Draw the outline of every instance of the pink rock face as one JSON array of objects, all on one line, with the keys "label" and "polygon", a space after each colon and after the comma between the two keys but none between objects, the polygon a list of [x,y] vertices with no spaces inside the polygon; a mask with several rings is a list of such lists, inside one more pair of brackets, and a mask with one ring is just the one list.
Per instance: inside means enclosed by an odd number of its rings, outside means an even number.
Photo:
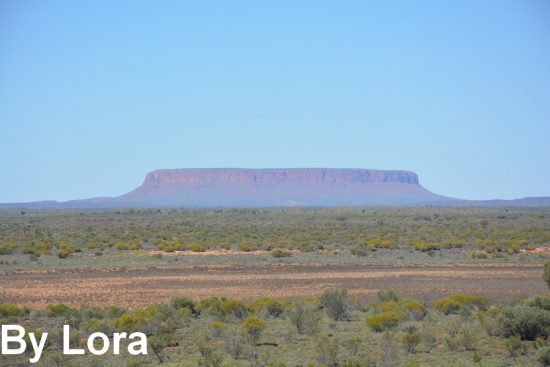
[{"label": "pink rock face", "polygon": [[232,169],[225,168],[221,169],[166,169],[158,170],[148,173],[143,184],[145,186],[182,185],[242,184],[254,184],[265,185],[289,183],[318,184],[373,183],[389,183],[418,184],[418,178],[415,173],[404,171],[390,171],[359,169],[241,169]]},{"label": "pink rock face", "polygon": [[222,207],[233,206],[237,207],[266,206],[339,206],[362,205],[408,205],[440,203],[450,199],[432,193],[420,186],[417,175],[413,172],[358,169],[334,169],[314,168],[292,169],[244,169],[223,168],[219,169],[170,169],[156,170],[146,175],[143,185],[131,192],[114,199],[119,202],[144,204],[150,206]]}]

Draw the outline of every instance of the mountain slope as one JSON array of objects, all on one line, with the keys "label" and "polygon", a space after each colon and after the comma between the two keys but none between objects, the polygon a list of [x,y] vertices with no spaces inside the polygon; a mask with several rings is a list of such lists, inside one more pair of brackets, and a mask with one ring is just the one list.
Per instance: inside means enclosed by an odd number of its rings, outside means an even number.
[{"label": "mountain slope", "polygon": [[390,171],[353,169],[225,169],[198,169],[156,170],[147,175],[143,184],[135,190],[114,200],[121,202],[137,202],[151,206],[180,206],[201,207],[224,206],[332,206],[369,205],[416,205],[428,203],[441,203],[452,200],[432,193],[419,185],[418,178],[415,173],[403,171]]},{"label": "mountain slope", "polygon": [[470,201],[451,198],[435,194],[421,186],[417,175],[413,172],[361,169],[306,168],[283,169],[197,168],[199,169],[168,169],[156,170],[147,174],[142,185],[127,194],[112,198],[103,197],[63,202],[45,201],[30,203],[20,203],[0,204],[0,208],[28,208],[32,209],[77,208],[162,207],[270,207],[293,206],[378,206],[382,205],[401,206],[502,206],[550,206],[550,198],[546,197],[511,200],[502,200]]}]

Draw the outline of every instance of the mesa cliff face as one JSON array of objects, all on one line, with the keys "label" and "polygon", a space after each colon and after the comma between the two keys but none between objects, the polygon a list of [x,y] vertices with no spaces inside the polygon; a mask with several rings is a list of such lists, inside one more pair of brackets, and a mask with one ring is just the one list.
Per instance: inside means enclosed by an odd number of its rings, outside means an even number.
[{"label": "mesa cliff face", "polygon": [[170,169],[156,170],[147,174],[143,184],[136,190],[114,199],[121,203],[138,203],[149,206],[181,206],[198,207],[229,206],[328,206],[351,205],[392,205],[435,204],[453,200],[432,193],[420,186],[416,173],[405,171],[392,171],[361,169],[335,169],[313,168],[287,169],[249,169],[222,168],[218,169]]},{"label": "mesa cliff face", "polygon": [[166,169],[156,170],[147,174],[143,186],[184,185],[240,184],[250,184],[265,185],[291,183],[316,184],[375,183],[389,183],[418,184],[418,177],[414,172],[400,171],[391,171],[360,169],[320,169],[316,168],[308,169],[240,169],[222,168],[220,169]]},{"label": "mesa cliff face", "polygon": [[148,207],[263,207],[300,206],[373,206],[378,205],[401,206],[476,206],[491,207],[514,206],[550,206],[550,197],[530,197],[513,200],[485,200],[471,201],[451,198],[435,194],[421,186],[417,175],[413,172],[405,171],[358,169],[307,168],[293,169],[278,169],[199,168],[195,169],[166,169],[156,170],[147,174],[142,185],[127,194],[116,197],[102,197],[62,202],[48,201],[25,203],[0,203],[0,209],[28,208],[33,209],[66,208],[125,208]]}]

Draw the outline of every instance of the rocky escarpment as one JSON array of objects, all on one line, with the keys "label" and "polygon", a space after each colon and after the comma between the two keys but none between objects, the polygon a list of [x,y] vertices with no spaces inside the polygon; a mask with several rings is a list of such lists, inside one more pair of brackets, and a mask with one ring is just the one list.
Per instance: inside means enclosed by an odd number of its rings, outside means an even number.
[{"label": "rocky escarpment", "polygon": [[142,185],[135,190],[116,199],[122,203],[132,202],[156,206],[187,206],[191,207],[234,206],[327,206],[352,205],[401,205],[442,203],[450,199],[436,195],[421,187],[416,173],[405,171],[392,171],[361,169],[334,169],[314,168],[292,169],[249,169],[221,168],[219,169],[168,169],[158,170],[148,173]]},{"label": "rocky escarpment", "polygon": [[320,169],[316,168],[308,169],[238,169],[222,168],[220,169],[166,169],[156,170],[147,174],[143,186],[184,185],[244,184],[266,185],[290,183],[313,184],[379,183],[419,184],[418,177],[415,173],[406,171],[392,171],[361,169]]},{"label": "rocky escarpment", "polygon": [[356,169],[331,169],[315,168],[293,169],[239,169],[233,168],[199,169],[166,169],[156,170],[147,174],[142,185],[127,194],[112,198],[104,197],[63,202],[47,201],[28,203],[0,203],[0,209],[29,208],[43,209],[56,208],[111,208],[134,207],[269,207],[292,206],[367,206],[380,205],[403,206],[419,205],[456,206],[461,205],[498,207],[503,206],[550,206],[550,197],[531,197],[514,200],[490,200],[472,201],[456,199],[434,194],[420,185],[418,177],[415,173],[407,171]]}]

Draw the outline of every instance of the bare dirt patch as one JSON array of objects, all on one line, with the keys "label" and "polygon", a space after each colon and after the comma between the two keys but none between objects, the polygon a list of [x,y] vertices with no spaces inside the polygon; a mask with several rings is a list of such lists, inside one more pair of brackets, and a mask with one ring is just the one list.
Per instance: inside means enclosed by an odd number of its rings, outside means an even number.
[{"label": "bare dirt patch", "polygon": [[155,269],[126,271],[122,270],[88,270],[64,272],[58,271],[36,272],[17,272],[0,275],[0,303],[10,303],[39,307],[52,303],[64,303],[76,306],[86,304],[101,306],[116,305],[130,307],[137,307],[166,301],[177,295],[187,295],[198,299],[212,296],[241,298],[250,300],[262,296],[268,296],[289,298],[317,296],[328,287],[346,287],[351,295],[364,299],[372,299],[380,289],[392,289],[404,295],[431,300],[450,293],[459,292],[477,294],[504,301],[518,300],[545,291],[545,285],[541,278],[541,266],[495,264],[491,265],[408,266],[322,265],[220,266],[193,266],[168,269]]}]

